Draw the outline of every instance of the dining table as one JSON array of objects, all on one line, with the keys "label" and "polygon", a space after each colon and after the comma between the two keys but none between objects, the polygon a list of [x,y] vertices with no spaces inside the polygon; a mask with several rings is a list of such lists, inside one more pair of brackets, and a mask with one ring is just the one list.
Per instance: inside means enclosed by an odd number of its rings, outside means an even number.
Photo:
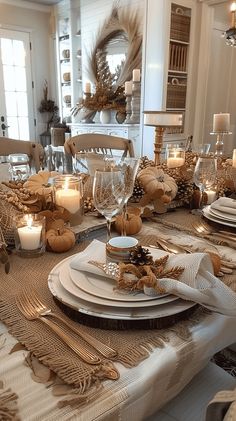
[{"label": "dining table", "polygon": [[[81,305],[84,302],[67,292],[68,301],[63,301],[58,290],[54,291],[52,286],[58,273],[57,269],[64,261],[81,255],[95,239],[104,245],[107,241],[104,219],[92,213],[84,215],[82,223],[74,229],[77,240],[75,245],[70,251],[63,253],[55,253],[48,251],[37,257],[20,257],[13,249],[9,256],[10,270],[7,275],[4,270],[4,265],[0,265],[0,411],[0,419],[32,421],[75,420],[83,421],[102,420],[131,420],[140,421],[148,418],[181,392],[194,376],[202,370],[216,353],[236,342],[235,315],[225,314],[195,302],[183,301],[183,308],[180,303],[178,311],[171,311],[171,303],[166,304],[166,308],[161,317],[150,311],[149,323],[142,323],[138,308],[115,309],[121,315],[123,310],[126,317],[113,318],[112,311],[116,312],[113,307],[99,313],[100,305],[94,304],[92,308]],[[135,235],[141,245],[148,248],[151,253],[158,250],[158,239],[163,238],[183,247],[192,246],[192,252],[210,250],[217,251],[222,261],[229,262],[233,269],[221,275],[220,281],[236,292],[236,242],[222,242],[214,236],[202,236],[193,229],[193,222],[201,219],[201,216],[192,214],[188,208],[178,208],[161,215],[148,215],[143,221],[141,231]],[[16,299],[21,290],[26,288],[34,290],[43,302],[51,309],[66,320],[70,325],[115,350],[116,354],[110,357],[103,356],[81,337],[73,333],[73,338],[100,358],[99,364],[89,364],[76,354],[53,332],[40,320],[28,320],[19,310],[16,304]],[[179,305],[173,300],[173,307]],[[112,236],[118,235],[113,231]]]}]

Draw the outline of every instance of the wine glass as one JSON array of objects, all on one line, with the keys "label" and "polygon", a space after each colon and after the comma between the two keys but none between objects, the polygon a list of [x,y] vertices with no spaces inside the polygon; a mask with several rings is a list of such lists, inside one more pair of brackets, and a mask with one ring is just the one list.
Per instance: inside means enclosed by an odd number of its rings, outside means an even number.
[{"label": "wine glass", "polygon": [[126,235],[125,225],[125,221],[127,217],[127,203],[133,192],[134,185],[139,166],[139,159],[132,157],[114,157],[106,159],[106,166],[109,167],[115,168],[122,171],[124,175],[124,196],[123,201],[122,218],[123,222],[121,235],[124,236]]},{"label": "wine glass", "polygon": [[199,189],[201,194],[200,201],[200,209],[195,213],[201,213],[201,210],[203,205],[203,201],[202,201],[204,190],[207,189],[215,184],[217,169],[216,159],[211,156],[205,156],[203,157],[199,157],[196,164],[193,176],[193,180],[195,184]]},{"label": "wine glass", "polygon": [[106,218],[107,227],[108,241],[111,237],[111,223],[112,217],[119,213],[123,206],[124,200],[124,175],[122,171],[114,169],[109,169],[104,171],[98,170],[95,171],[93,186],[93,195],[94,205],[98,211]]}]

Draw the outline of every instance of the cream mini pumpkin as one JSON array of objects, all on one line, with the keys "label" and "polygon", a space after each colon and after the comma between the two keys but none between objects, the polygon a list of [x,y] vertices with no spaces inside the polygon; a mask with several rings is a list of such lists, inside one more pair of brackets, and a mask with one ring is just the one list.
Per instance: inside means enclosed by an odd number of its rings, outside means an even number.
[{"label": "cream mini pumpkin", "polygon": [[58,253],[63,252],[65,252],[69,250],[74,246],[75,242],[75,235],[69,228],[61,227],[63,228],[53,229],[49,229],[46,233],[46,242],[47,248],[49,251],[53,251]]},{"label": "cream mini pumpkin", "polygon": [[176,195],[178,190],[177,185],[174,179],[167,174],[161,169],[157,167],[148,167],[140,171],[138,175],[138,179],[143,187],[144,191],[148,194],[151,199],[154,199],[161,196],[164,194],[170,196],[172,200]]},{"label": "cream mini pumpkin", "polygon": [[36,194],[43,196],[48,196],[51,192],[52,191],[52,187],[48,184],[49,179],[58,175],[58,173],[54,171],[51,172],[47,171],[40,171],[36,174],[34,174],[30,176],[28,180],[24,183],[24,187],[28,188],[30,191]]}]

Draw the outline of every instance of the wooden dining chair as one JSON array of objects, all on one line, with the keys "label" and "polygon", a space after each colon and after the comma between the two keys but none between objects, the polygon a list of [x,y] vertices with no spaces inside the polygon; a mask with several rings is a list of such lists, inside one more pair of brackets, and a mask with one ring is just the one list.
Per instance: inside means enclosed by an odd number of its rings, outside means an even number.
[{"label": "wooden dining chair", "polygon": [[87,152],[89,151],[97,153],[104,154],[115,155],[123,151],[122,157],[126,157],[127,156],[134,157],[134,150],[132,140],[109,135],[92,133],[92,134],[87,133],[71,137],[65,141],[64,148],[66,153],[75,156],[75,153],[80,152]]},{"label": "wooden dining chair", "polygon": [[0,156],[7,156],[11,154],[28,154],[30,161],[30,166],[34,166],[37,173],[40,170],[44,155],[44,150],[42,146],[38,143],[29,141],[12,139],[5,137],[0,137]]}]

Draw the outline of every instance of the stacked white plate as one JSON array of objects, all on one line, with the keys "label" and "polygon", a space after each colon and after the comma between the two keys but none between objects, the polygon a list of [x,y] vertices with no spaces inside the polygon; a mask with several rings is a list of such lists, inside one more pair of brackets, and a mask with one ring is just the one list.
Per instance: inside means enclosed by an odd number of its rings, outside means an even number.
[{"label": "stacked white plate", "polygon": [[230,198],[222,197],[217,200],[210,205],[205,207],[203,210],[203,215],[208,219],[214,222],[216,222],[220,224],[236,228],[236,200]]},{"label": "stacked white plate", "polygon": [[115,290],[116,282],[108,278],[76,270],[70,268],[70,261],[75,257],[72,256],[65,259],[55,266],[49,275],[48,280],[48,285],[50,290],[54,297],[67,306],[79,312],[98,317],[121,320],[139,320],[159,318],[173,315],[182,312],[195,305],[195,303],[183,300],[175,296],[168,294],[153,297],[140,293],[129,294],[119,292]]}]

